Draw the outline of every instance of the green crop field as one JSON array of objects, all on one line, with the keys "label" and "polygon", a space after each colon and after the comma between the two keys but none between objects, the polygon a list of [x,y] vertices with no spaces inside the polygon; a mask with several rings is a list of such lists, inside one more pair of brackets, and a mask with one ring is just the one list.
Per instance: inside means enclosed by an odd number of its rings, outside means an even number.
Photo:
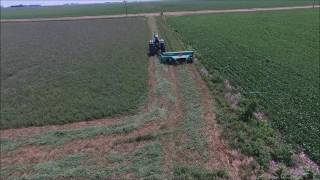
[{"label": "green crop field", "polygon": [[147,72],[147,57],[145,53],[145,45],[148,33],[145,18],[130,18],[126,19],[94,20],[87,21],[83,20],[68,22],[64,21],[33,23],[1,23],[1,129],[14,128],[34,125],[57,124],[116,115],[120,113],[133,113],[144,103],[146,98],[148,73]]},{"label": "green crop field", "polygon": [[272,126],[283,134],[287,142],[303,147],[313,160],[319,163],[320,155],[320,125],[319,120],[320,116],[319,69],[319,9],[312,10],[297,10],[277,12],[268,12],[241,14],[206,15],[179,17],[170,17],[167,22],[181,35],[185,42],[193,47],[201,55],[200,60],[211,73],[218,71],[225,79],[229,79],[234,86],[245,96],[249,98],[257,98],[260,104],[264,107]]},{"label": "green crop field", "polygon": [[[169,11],[197,10],[214,9],[246,8],[263,7],[291,6],[308,5],[313,4],[313,0],[258,0],[260,1],[252,0],[183,0],[162,0],[164,1],[148,2],[128,3],[128,13],[133,13]],[[104,15],[119,14],[125,14],[125,8],[123,4],[116,3],[114,4],[105,4],[83,5],[61,6],[46,7],[24,8],[5,8],[1,9],[1,19],[31,18],[50,17],[84,16]]]}]

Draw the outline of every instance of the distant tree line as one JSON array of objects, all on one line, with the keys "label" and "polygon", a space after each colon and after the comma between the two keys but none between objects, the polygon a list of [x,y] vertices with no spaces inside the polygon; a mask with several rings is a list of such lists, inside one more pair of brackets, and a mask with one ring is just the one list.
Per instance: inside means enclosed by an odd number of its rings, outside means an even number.
[{"label": "distant tree line", "polygon": [[20,4],[18,5],[13,5],[9,7],[11,8],[15,8],[28,7],[39,7],[42,5],[26,5]]}]

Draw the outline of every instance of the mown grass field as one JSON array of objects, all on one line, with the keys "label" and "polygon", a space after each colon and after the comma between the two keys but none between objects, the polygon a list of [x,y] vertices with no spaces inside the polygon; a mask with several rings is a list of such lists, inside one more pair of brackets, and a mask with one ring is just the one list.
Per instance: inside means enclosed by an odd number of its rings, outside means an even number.
[{"label": "mown grass field", "polygon": [[[257,1],[253,0],[223,0],[225,1],[217,0],[175,0],[163,0],[165,1],[152,2],[148,2],[128,3],[128,13],[145,13],[150,12],[173,11],[195,10],[216,9],[244,8],[265,7],[292,6],[307,5],[313,4],[313,0],[261,0]],[[84,5],[62,6],[45,7],[35,8],[9,8],[1,9],[1,19],[12,19],[27,18],[58,17],[81,16],[107,15],[116,14],[125,14],[125,9],[123,4],[95,4],[93,5]]]},{"label": "mown grass field", "polygon": [[144,103],[146,98],[148,73],[147,74],[148,59],[145,53],[148,31],[144,17],[123,19],[97,20],[64,22],[18,23],[1,23],[1,129],[50,124],[60,124],[82,120],[101,118],[126,113],[134,113]]},{"label": "mown grass field", "polygon": [[[238,14],[208,15],[180,17],[170,17],[167,22],[181,35],[185,42],[193,47],[200,55],[200,60],[211,74],[219,73],[224,79],[228,79],[245,98],[258,98],[258,103],[263,106],[273,127],[280,131],[288,142],[304,148],[313,160],[319,163],[320,155],[320,145],[319,102],[320,98],[319,87],[319,10],[298,10],[278,12]],[[235,141],[247,141],[238,136]],[[254,142],[261,143],[260,138]]]}]

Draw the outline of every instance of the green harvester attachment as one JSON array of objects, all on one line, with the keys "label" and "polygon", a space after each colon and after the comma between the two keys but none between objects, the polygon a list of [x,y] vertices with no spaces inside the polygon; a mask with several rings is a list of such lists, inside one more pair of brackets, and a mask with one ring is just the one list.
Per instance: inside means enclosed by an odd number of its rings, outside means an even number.
[{"label": "green harvester attachment", "polygon": [[161,63],[170,64],[190,63],[193,63],[194,53],[193,51],[181,51],[177,52],[164,52],[160,54],[160,61]]}]

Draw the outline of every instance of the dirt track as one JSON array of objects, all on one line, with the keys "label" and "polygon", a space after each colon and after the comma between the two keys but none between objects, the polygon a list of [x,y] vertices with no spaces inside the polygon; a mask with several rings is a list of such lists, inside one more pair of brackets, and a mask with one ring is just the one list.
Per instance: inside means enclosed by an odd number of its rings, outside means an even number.
[{"label": "dirt track", "polygon": [[[283,7],[261,8],[234,9],[216,10],[211,10],[189,11],[166,12],[162,13],[166,16],[183,16],[188,15],[205,14],[226,13],[247,12],[268,11],[286,10],[301,9],[307,9],[312,8],[314,7],[310,5],[308,6],[301,6]],[[97,19],[119,18],[130,17],[153,17],[160,16],[160,13],[139,13],[135,14],[131,14],[125,15],[126,14],[112,15],[88,16],[72,17],[47,18],[22,19],[6,19],[0,21],[2,22],[29,22],[50,21],[59,21],[76,20]],[[315,8],[319,8],[320,6],[316,4]]]}]

